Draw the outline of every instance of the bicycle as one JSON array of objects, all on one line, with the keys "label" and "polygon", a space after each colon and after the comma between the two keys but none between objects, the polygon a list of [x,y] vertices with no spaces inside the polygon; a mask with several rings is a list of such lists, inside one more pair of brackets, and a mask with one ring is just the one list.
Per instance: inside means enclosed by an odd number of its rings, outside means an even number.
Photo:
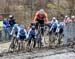
[{"label": "bicycle", "polygon": [[55,35],[57,35],[55,31],[56,31],[54,28],[54,32],[52,29],[50,32],[50,27],[48,32],[49,38],[49,47],[53,48],[52,47],[53,42],[55,46],[57,38],[57,36]]},{"label": "bicycle", "polygon": [[39,24],[38,31],[37,39],[38,41],[38,47],[40,48],[43,46],[42,43],[43,45],[42,40],[44,40],[43,35],[44,37],[44,26],[40,26]]},{"label": "bicycle", "polygon": [[18,41],[15,34],[11,37],[11,44],[10,42],[9,51],[11,48],[13,52],[14,51],[17,49]]},{"label": "bicycle", "polygon": [[64,35],[63,33],[58,33],[57,36],[57,41],[58,39],[57,46],[60,46],[62,43],[62,39]]}]

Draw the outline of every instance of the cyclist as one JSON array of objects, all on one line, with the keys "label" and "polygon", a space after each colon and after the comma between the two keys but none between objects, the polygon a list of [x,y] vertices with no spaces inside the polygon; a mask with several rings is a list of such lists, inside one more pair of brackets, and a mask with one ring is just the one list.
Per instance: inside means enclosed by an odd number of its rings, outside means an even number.
[{"label": "cyclist", "polygon": [[11,30],[14,25],[15,24],[16,24],[15,20],[13,15],[9,15],[9,23],[11,28]]},{"label": "cyclist", "polygon": [[36,29],[40,29],[41,27],[41,32],[43,44],[44,42],[44,27],[45,23],[48,24],[48,18],[47,14],[44,9],[40,9],[40,10],[36,12],[36,14],[34,18],[34,22],[36,25],[35,24]]},{"label": "cyclist", "polygon": [[15,24],[12,29],[11,34],[10,32],[11,37],[15,32],[16,37],[19,29],[19,24]]},{"label": "cyclist", "polygon": [[29,40],[28,45],[30,46],[32,38],[34,41],[34,47],[33,45],[34,49],[36,47],[36,43],[37,35],[38,32],[36,30],[34,25],[33,25],[28,32],[28,38]]},{"label": "cyclist", "polygon": [[57,25],[56,33],[58,38],[58,44],[60,45],[61,44],[61,40],[63,36],[64,27],[64,23],[63,22],[59,22]]},{"label": "cyclist", "polygon": [[24,25],[22,24],[21,24],[18,30],[17,38],[18,40],[19,50],[24,49],[24,41],[27,37],[27,32]]},{"label": "cyclist", "polygon": [[51,24],[56,23],[58,23],[58,19],[57,21],[56,17],[53,17],[51,23],[50,21]]},{"label": "cyclist", "polygon": [[63,33],[64,27],[64,23],[62,22],[59,23],[59,21],[57,25],[56,33],[61,34]]},{"label": "cyclist", "polygon": [[55,33],[57,28],[58,22],[58,21],[54,16],[51,22],[51,26],[50,31],[54,33]]},{"label": "cyclist", "polygon": [[48,18],[47,13],[43,10],[45,9],[40,9],[40,10],[36,12],[36,14],[34,18],[34,23],[36,24],[36,28],[37,30],[40,23],[40,26],[43,25],[43,27],[45,23],[48,24]]},{"label": "cyclist", "polygon": [[[19,28],[19,24],[15,24],[12,29],[10,33],[11,44],[10,45],[9,49],[13,49],[13,51],[16,45],[16,42],[18,46],[18,41],[17,36]],[[11,40],[11,38],[12,38],[12,39]]]}]

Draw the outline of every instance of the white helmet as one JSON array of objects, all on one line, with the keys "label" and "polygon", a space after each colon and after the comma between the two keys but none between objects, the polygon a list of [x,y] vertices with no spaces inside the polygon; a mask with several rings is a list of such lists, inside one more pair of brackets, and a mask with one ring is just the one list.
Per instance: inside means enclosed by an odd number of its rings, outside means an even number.
[{"label": "white helmet", "polygon": [[44,9],[40,9],[39,12],[40,14],[44,14],[45,10],[44,12]]},{"label": "white helmet", "polygon": [[65,18],[69,17],[67,16],[66,14]]},{"label": "white helmet", "polygon": [[72,20],[73,18],[74,20],[75,16],[71,16]]},{"label": "white helmet", "polygon": [[13,15],[9,15],[9,18],[13,17]]},{"label": "white helmet", "polygon": [[57,18],[55,17],[51,18],[54,20]]}]

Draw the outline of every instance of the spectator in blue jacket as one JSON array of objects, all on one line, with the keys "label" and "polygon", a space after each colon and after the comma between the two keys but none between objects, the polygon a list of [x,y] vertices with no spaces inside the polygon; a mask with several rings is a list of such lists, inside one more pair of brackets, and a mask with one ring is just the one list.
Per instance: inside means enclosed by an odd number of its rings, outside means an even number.
[{"label": "spectator in blue jacket", "polygon": [[3,21],[4,26],[5,36],[6,39],[10,39],[10,25],[7,19],[5,18]]}]

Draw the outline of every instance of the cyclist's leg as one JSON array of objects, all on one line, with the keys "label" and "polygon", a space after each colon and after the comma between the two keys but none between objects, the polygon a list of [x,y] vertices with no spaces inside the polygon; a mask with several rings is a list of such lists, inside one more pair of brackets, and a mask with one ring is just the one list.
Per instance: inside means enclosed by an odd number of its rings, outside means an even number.
[{"label": "cyclist's leg", "polygon": [[32,37],[32,35],[30,35],[28,40],[28,44],[26,45],[30,46]]},{"label": "cyclist's leg", "polygon": [[11,42],[9,47],[9,51],[10,49],[14,50],[14,46],[15,48],[14,43],[14,38],[12,36]]},{"label": "cyclist's leg", "polygon": [[36,23],[35,26],[36,29],[38,29],[39,23]]},{"label": "cyclist's leg", "polygon": [[18,39],[17,38],[18,42],[18,50],[20,50],[20,46],[21,42],[20,39],[20,35]]},{"label": "cyclist's leg", "polygon": [[26,37],[25,36],[21,36],[21,49],[24,50],[24,40]]},{"label": "cyclist's leg", "polygon": [[23,48],[23,46],[24,36],[19,35],[21,36],[19,36],[18,45],[18,50],[22,50]]},{"label": "cyclist's leg", "polygon": [[23,51],[24,48],[24,44],[23,46],[24,42],[24,36],[22,36],[21,41],[21,48]]},{"label": "cyclist's leg", "polygon": [[39,22],[41,29],[41,33],[43,37],[44,35],[44,27],[45,23],[43,19],[42,21],[39,21]]},{"label": "cyclist's leg", "polygon": [[62,42],[63,34],[63,28],[61,28],[59,32],[59,44],[63,43]]},{"label": "cyclist's leg", "polygon": [[19,44],[18,43],[18,39],[16,38],[18,33],[19,32],[15,32],[16,37],[15,38],[15,43]]},{"label": "cyclist's leg", "polygon": [[42,27],[41,30],[42,36],[44,36],[44,27]]},{"label": "cyclist's leg", "polygon": [[36,39],[38,39],[34,36],[36,35],[33,36],[34,42],[34,46],[33,46],[35,49],[36,45]]}]

